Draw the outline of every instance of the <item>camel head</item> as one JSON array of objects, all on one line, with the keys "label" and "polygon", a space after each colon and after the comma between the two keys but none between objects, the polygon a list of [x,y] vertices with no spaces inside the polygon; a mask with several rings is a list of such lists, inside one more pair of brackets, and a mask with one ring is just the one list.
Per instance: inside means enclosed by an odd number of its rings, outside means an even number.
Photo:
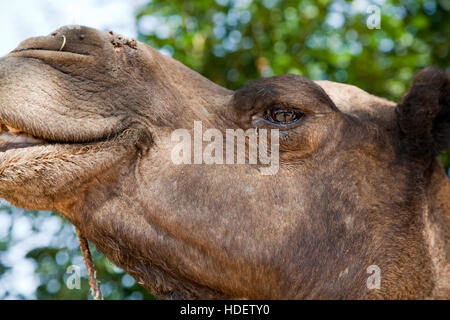
[{"label": "camel head", "polygon": [[[427,68],[417,74],[409,90],[398,104],[371,95],[353,86],[326,81],[315,82],[294,74],[254,80],[235,92],[221,87],[178,62],[135,40],[81,26],[65,26],[46,36],[28,39],[0,60],[0,196],[22,208],[57,210],[73,223],[113,262],[124,269],[155,295],[167,298],[406,298],[449,297],[450,188],[447,176],[436,157],[450,146],[449,74],[434,68]],[[230,147],[229,137],[241,132],[250,134],[242,140],[241,147],[246,148],[238,163],[240,145]],[[267,142],[266,158],[251,159],[251,147],[262,150],[260,142]],[[375,270],[379,279],[369,286],[370,270]]]}]

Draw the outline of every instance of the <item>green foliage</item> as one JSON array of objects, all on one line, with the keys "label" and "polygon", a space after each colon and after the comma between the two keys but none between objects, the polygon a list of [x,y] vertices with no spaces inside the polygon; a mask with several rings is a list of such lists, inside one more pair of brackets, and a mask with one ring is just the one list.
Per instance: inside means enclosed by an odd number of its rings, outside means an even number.
[{"label": "green foliage", "polygon": [[[89,289],[88,281],[79,248],[75,247],[70,250],[66,248],[53,248],[36,248],[28,253],[27,257],[36,261],[37,265],[36,271],[39,275],[40,279],[40,283],[37,288],[36,295],[38,299],[70,299],[75,300],[88,299],[92,299]],[[115,266],[104,256],[93,248],[92,252],[102,291],[105,299],[121,300],[124,299],[153,299],[155,298],[135,282],[135,280],[121,269]],[[67,268],[72,265],[82,267],[80,288],[70,289],[66,284],[70,276],[75,273]],[[73,227],[66,223],[67,226]]]},{"label": "green foliage", "polygon": [[188,1],[171,1],[153,0],[137,14],[140,38],[156,48],[161,49],[213,81],[232,89],[236,89],[248,81],[261,77],[289,73],[301,74],[314,80],[326,79],[354,84],[374,94],[397,100],[403,94],[417,69],[432,64],[447,68],[450,22],[447,15],[449,9],[442,0],[440,4],[433,1],[386,1],[381,7],[381,29],[369,29],[366,24],[367,6],[358,7],[359,1],[295,1],[291,0],[239,1],[218,0]]},{"label": "green foliage", "polygon": [[[12,220],[9,224],[9,230],[6,237],[0,237],[0,285],[8,276],[8,272],[13,268],[2,263],[8,247],[12,248],[24,242],[12,236],[14,228],[26,221],[14,221],[18,219],[25,219],[32,224],[31,229],[26,236],[28,240],[48,231],[44,222],[53,219],[57,226],[52,232],[52,240],[50,245],[45,247],[38,246],[27,252],[26,258],[34,262],[35,272],[38,277],[38,282],[35,292],[36,299],[69,299],[74,300],[83,299],[91,299],[86,271],[73,226],[57,213],[33,211],[25,211],[5,205],[0,205],[0,222],[7,212]],[[107,260],[105,256],[95,250],[91,243],[91,249],[98,276],[105,299],[155,299],[152,295],[135,282],[133,278]],[[67,268],[70,266],[77,266],[81,272],[80,287],[71,289],[66,284],[70,277],[75,273]],[[11,297],[9,291],[4,292],[0,291],[0,300]],[[12,283],[18,279],[11,279]]]},{"label": "green foliage", "polygon": [[[66,249],[48,248],[38,248],[31,251],[27,254],[27,258],[34,259],[37,263],[37,267],[36,271],[40,277],[40,282],[36,294],[38,299],[71,299],[75,300],[84,299],[93,299],[90,294],[88,281],[80,255],[79,248],[75,248],[71,250]],[[94,249],[93,252],[93,257],[101,286],[105,299],[154,299],[154,297],[136,283],[134,279],[123,271],[112,264],[101,254]],[[80,283],[80,289],[70,289],[66,284],[70,276],[74,274],[73,271],[66,269],[71,265],[82,266],[84,271]]]},{"label": "green foliage", "polygon": [[[313,80],[329,80],[353,84],[373,94],[398,101],[408,88],[415,73],[422,68],[431,65],[448,68],[449,59],[450,1],[411,0],[393,1],[374,1],[373,4],[380,3],[381,21],[380,29],[368,29],[367,22],[371,13],[367,12],[369,1],[321,0],[317,1],[271,0],[256,1],[246,0],[222,0],[178,1],[152,0],[138,14],[139,38],[197,71],[213,81],[230,89],[236,89],[249,81],[262,77],[291,73],[303,75]],[[450,164],[450,153],[448,152],[440,157],[448,171]]]},{"label": "green foliage", "polygon": [[[303,75],[313,80],[324,79],[353,84],[373,94],[397,101],[410,85],[413,76],[420,68],[430,65],[448,68],[449,56],[450,4],[448,0],[427,0],[377,1],[372,4],[381,3],[381,29],[369,29],[366,24],[368,18],[367,7],[370,2],[335,0],[304,1],[282,0],[204,0],[194,1],[152,0],[137,13],[139,39],[172,56],[220,85],[233,89],[238,88],[248,81],[263,77],[288,73]],[[91,299],[85,270],[73,228],[68,222],[61,219],[59,229],[54,232],[51,246],[39,247],[28,252],[27,259],[34,262],[39,281],[35,294],[36,299]],[[122,271],[111,264],[105,257],[94,250],[93,257],[106,299],[149,299],[154,298]],[[49,212],[14,212],[14,208],[0,204],[0,222],[9,217],[13,220],[19,215],[29,218],[33,226],[32,235],[46,232],[43,220],[58,216]],[[5,236],[0,231],[0,299],[9,297],[8,290],[1,292],[1,283],[12,270],[5,256],[17,241],[11,236],[14,223],[12,220]],[[69,265],[77,265],[83,268],[80,290],[69,290],[65,284],[69,275],[66,271]],[[448,169],[450,165],[450,152],[439,157]]]}]

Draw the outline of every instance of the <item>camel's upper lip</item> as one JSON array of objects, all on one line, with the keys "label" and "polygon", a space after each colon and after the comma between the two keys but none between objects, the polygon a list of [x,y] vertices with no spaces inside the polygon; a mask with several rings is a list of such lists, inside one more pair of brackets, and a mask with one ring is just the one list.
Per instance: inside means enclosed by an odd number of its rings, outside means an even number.
[{"label": "camel's upper lip", "polygon": [[[0,59],[0,123],[6,124],[40,140],[64,144],[87,143],[101,141],[121,133],[130,123],[125,113],[111,112],[102,109],[97,113],[95,108],[98,103],[102,103],[102,98],[94,93],[87,98],[79,92],[72,91],[74,81],[73,77],[77,76],[77,63],[82,59],[89,59],[88,64],[84,64],[84,68],[89,68],[94,57],[66,52],[55,53],[47,50],[23,50],[9,55]],[[89,88],[90,84],[83,81],[83,85]],[[75,76],[70,73],[70,69],[75,71]],[[100,92],[102,87],[96,86]],[[72,66],[68,71],[66,66]]]}]

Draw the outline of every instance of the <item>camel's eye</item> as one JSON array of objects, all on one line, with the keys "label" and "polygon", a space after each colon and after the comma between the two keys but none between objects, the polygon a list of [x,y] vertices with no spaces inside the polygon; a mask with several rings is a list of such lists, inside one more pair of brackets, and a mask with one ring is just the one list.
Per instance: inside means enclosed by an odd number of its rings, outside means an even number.
[{"label": "camel's eye", "polygon": [[268,121],[277,125],[291,125],[299,121],[299,120],[305,115],[298,110],[283,106],[274,106],[265,111],[264,118]]}]

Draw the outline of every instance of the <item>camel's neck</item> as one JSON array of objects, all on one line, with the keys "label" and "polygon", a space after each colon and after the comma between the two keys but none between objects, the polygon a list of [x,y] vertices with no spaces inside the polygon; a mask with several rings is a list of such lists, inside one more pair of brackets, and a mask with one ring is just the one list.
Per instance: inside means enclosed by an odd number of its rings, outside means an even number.
[{"label": "camel's neck", "polygon": [[[191,213],[188,217],[168,211],[168,202],[160,198],[160,194],[173,194],[172,188],[192,188],[188,185],[174,184],[172,180],[151,175],[151,183],[145,183],[135,174],[136,166],[129,163],[122,163],[118,172],[117,168],[108,171],[102,176],[96,177],[82,195],[77,196],[78,200],[59,208],[112,262],[125,269],[149,290],[161,297],[174,298],[228,298],[225,294],[211,288],[225,288],[224,292],[237,292],[236,295],[247,296],[245,282],[258,266],[232,259],[227,255],[219,255],[219,245],[213,243],[222,239],[207,238],[207,227],[197,228],[202,223],[206,223]],[[449,233],[450,227],[450,184],[440,164],[436,161],[432,168],[432,174],[423,206],[423,233],[426,249],[431,259],[421,259],[426,263],[431,260],[434,280],[433,298],[448,298],[450,294],[449,290],[450,268],[448,257],[450,250]],[[404,259],[411,261],[422,258],[414,248],[412,256],[402,255]],[[400,248],[405,249],[414,244],[405,240]],[[259,252],[255,246],[253,260],[258,263]],[[304,260],[296,259],[293,263],[294,267],[304,264]],[[259,294],[265,293],[260,287],[255,286],[253,291]],[[261,279],[269,279],[266,273],[257,273]],[[229,221],[227,230],[238,230]],[[285,256],[287,260],[295,258],[290,251]],[[217,277],[216,271],[227,272],[225,276]],[[281,287],[274,295],[282,296],[284,292]],[[189,172],[185,169],[183,178],[188,180]],[[245,246],[249,248],[251,239],[247,238]],[[269,287],[266,282],[261,282],[261,287]],[[418,268],[424,266],[420,262],[416,262]],[[410,277],[420,269],[413,269]],[[229,279],[226,283],[218,282],[222,279]],[[153,162],[149,162],[149,166],[157,166]],[[178,213],[192,212],[187,209]],[[148,201],[158,204],[150,206]],[[189,208],[185,201],[183,208]],[[347,263],[346,259],[341,259],[343,264]],[[236,287],[229,289],[230,284]],[[405,268],[409,268],[408,261]]]}]

